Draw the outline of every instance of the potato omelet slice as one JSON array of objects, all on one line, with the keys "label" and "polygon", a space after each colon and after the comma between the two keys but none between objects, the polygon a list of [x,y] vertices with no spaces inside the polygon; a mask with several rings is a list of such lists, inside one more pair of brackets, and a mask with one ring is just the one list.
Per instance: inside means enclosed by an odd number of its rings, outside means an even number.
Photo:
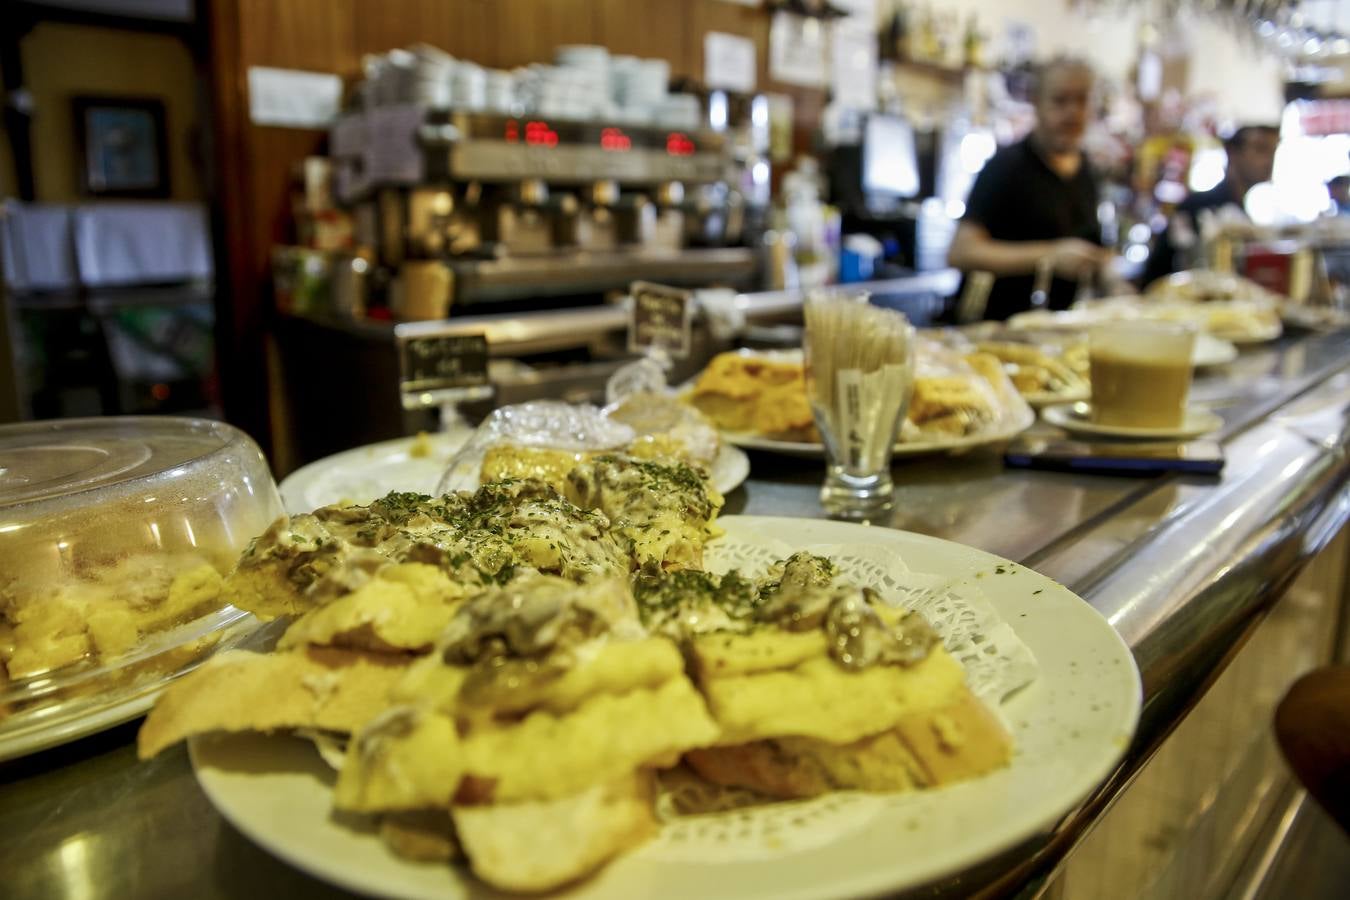
[{"label": "potato omelet slice", "polygon": [[943,437],[959,437],[971,434],[989,425],[996,420],[998,413],[991,389],[983,379],[974,374],[920,376],[915,378],[907,420],[922,432]]},{"label": "potato omelet slice", "polygon": [[[649,768],[673,765],[686,750],[714,743],[719,732],[701,696],[686,676],[680,650],[667,639],[645,636],[625,580],[616,579],[580,585],[555,576],[533,575],[472,597],[460,607],[432,653],[413,666],[389,696],[398,704],[354,736],[339,775],[335,798],[337,808],[366,813],[405,813],[412,810],[449,808],[473,870],[495,886],[520,890],[546,889],[585,874],[647,835],[652,828]],[[510,862],[525,832],[534,835],[528,866]]]},{"label": "potato omelet slice", "polygon": [[715,747],[691,749],[685,760],[707,780],[777,796],[808,796],[835,789],[903,790],[979,774],[1007,762],[1012,744],[1000,724],[967,689],[963,667],[947,652],[921,616],[885,605],[871,591],[840,583],[830,561],[803,553],[782,562],[764,578],[754,583],[733,572],[719,578],[704,572],[638,577],[637,594],[645,621],[682,641],[696,682],[722,732]]},{"label": "potato omelet slice", "polygon": [[727,352],[714,357],[699,376],[687,398],[689,403],[704,414],[718,427],[728,431],[753,433],[789,441],[819,441],[807,395],[803,363],[799,361],[785,360],[745,353]]},{"label": "potato omelet slice", "polygon": [[[625,583],[617,579],[579,587],[558,577],[534,576],[472,598],[460,608],[434,653],[414,665],[390,697],[414,712],[394,723],[397,733],[390,735],[387,723],[377,722],[353,744],[341,779],[363,783],[367,773],[390,767],[408,772],[404,734],[409,722],[419,725],[439,717],[453,723],[457,741],[448,751],[459,760],[461,785],[432,782],[420,794],[422,805],[435,805],[440,796],[470,797],[476,802],[507,802],[561,798],[652,764],[672,764],[686,748],[711,743],[718,734],[701,696],[687,678],[679,649],[668,640],[645,636],[637,622],[636,611]],[[379,792],[353,787],[345,795],[364,797],[362,811],[380,808]]]}]

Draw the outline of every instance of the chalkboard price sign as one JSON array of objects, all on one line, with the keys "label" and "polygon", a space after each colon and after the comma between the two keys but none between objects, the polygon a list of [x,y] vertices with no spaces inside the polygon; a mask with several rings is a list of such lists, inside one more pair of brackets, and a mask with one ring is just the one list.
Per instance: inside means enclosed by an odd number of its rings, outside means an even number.
[{"label": "chalkboard price sign", "polygon": [[634,282],[630,289],[632,303],[629,325],[629,351],[636,353],[662,353],[674,359],[685,359],[690,354],[693,299],[690,291],[646,282]]},{"label": "chalkboard price sign", "polygon": [[442,400],[450,393],[466,398],[484,396],[490,392],[487,366],[488,348],[486,337],[481,334],[399,335],[400,388],[404,395],[428,395],[424,400]]}]

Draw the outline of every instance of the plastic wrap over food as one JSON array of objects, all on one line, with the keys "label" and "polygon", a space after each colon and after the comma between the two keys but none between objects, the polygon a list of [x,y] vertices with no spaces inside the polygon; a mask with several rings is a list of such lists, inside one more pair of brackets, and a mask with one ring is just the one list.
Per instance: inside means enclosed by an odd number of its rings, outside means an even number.
[{"label": "plastic wrap over food", "polygon": [[665,372],[655,362],[646,359],[621,367],[607,382],[607,407],[554,401],[538,401],[505,407],[492,413],[451,461],[437,488],[439,493],[475,489],[482,481],[497,477],[535,477],[555,483],[588,454],[619,451],[645,459],[676,458],[711,472],[721,447],[718,432],[701,413],[681,403],[667,385]]},{"label": "plastic wrap over food", "polygon": [[667,376],[661,365],[649,358],[643,358],[619,368],[608,380],[606,387],[606,400],[608,409],[634,396],[648,394],[663,394],[668,392]]},{"label": "plastic wrap over food", "polygon": [[612,376],[607,386],[607,405],[604,412],[609,418],[632,427],[636,435],[629,452],[649,458],[674,456],[707,470],[713,465],[720,447],[721,439],[714,425],[698,410],[680,401],[678,394],[668,386],[664,369],[652,360],[644,358],[621,368]]},{"label": "plastic wrap over food", "polygon": [[501,408],[489,415],[466,444],[452,459],[437,488],[438,493],[475,489],[479,486],[484,463],[493,448],[508,447],[555,451],[572,454],[620,450],[631,444],[636,436],[634,429],[606,415],[602,409],[590,404],[575,405],[560,401],[535,401]]},{"label": "plastic wrap over food", "polygon": [[1012,384],[998,359],[990,354],[963,353],[929,340],[922,340],[918,348],[913,393],[907,419],[901,430],[901,441],[918,441],[956,439],[987,433],[1001,433],[1025,427],[1034,417],[1029,407]]}]

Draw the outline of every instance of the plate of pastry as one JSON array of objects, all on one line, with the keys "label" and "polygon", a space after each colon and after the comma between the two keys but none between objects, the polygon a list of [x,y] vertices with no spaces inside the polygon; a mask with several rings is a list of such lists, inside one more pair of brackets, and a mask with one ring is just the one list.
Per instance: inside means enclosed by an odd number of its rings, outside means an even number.
[{"label": "plate of pastry", "polygon": [[[990,353],[957,351],[923,339],[918,344],[912,397],[893,452],[900,458],[967,449],[1009,440],[1035,422],[1035,414],[1007,376],[1001,361]],[[807,398],[804,363],[801,351],[741,351],[719,354],[682,391],[681,397],[717,425],[726,441],[740,447],[808,458],[822,458],[824,451]]]},{"label": "plate of pastry", "polygon": [[990,340],[979,342],[976,346],[979,352],[990,354],[999,359],[1013,384],[1029,405],[1035,409],[1048,404],[1085,400],[1091,395],[1087,372],[1076,367],[1074,358],[1068,354],[1027,342]]},{"label": "plate of pastry", "polygon": [[1109,775],[1128,746],[1139,714],[1140,682],[1131,654],[1109,623],[1069,590],[1027,568],[962,545],[905,532],[824,521],[718,516],[719,497],[692,466],[616,455],[581,461],[558,482],[515,477],[440,497],[393,493],[366,506],[326,507],[278,523],[254,541],[225,582],[234,604],[286,627],[271,649],[225,653],[171,687],[142,726],[138,751],[147,758],[186,739],[199,783],[219,812],[259,845],[314,876],[363,893],[408,898],[483,897],[559,890],[572,897],[680,896],[839,897],[899,890],[958,872],[1050,828]]}]

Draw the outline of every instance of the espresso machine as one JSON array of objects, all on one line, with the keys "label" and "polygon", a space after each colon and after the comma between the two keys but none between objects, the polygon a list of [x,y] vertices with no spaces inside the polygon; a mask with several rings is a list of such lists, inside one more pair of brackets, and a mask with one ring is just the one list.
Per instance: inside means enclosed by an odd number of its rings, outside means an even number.
[{"label": "espresso machine", "polygon": [[[395,268],[407,260],[440,259],[451,271],[451,312],[486,312],[484,304],[541,299],[582,302],[641,280],[695,286],[753,287],[755,276],[754,236],[745,228],[747,199],[741,188],[750,178],[731,131],[694,130],[428,109],[387,118],[379,133],[380,158],[375,161],[335,158],[335,164],[364,166],[364,175],[346,199],[371,233],[357,238],[374,242],[378,263]],[[767,167],[760,163],[754,174],[767,179]]]}]

